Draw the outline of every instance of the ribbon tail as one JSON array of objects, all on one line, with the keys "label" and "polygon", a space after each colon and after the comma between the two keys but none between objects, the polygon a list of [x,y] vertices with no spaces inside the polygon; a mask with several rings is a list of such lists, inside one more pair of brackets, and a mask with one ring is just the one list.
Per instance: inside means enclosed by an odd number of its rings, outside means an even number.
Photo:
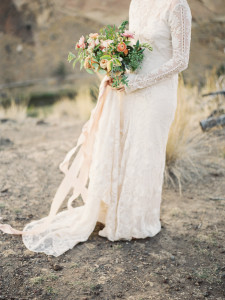
[{"label": "ribbon tail", "polygon": [[[7,224],[0,224],[0,230],[5,233],[14,234],[32,234],[41,232],[47,229],[49,225],[53,220],[62,204],[69,192],[73,189],[73,194],[70,198],[68,202],[68,209],[72,208],[72,202],[81,194],[85,203],[87,200],[88,191],[86,187],[87,182],[92,158],[92,154],[96,131],[97,131],[98,125],[103,109],[107,93],[107,81],[110,77],[105,76],[102,81],[99,88],[99,95],[97,103],[94,109],[92,110],[90,118],[84,125],[82,129],[82,132],[78,139],[76,146],[69,151],[63,161],[59,166],[60,170],[65,174],[65,176],[57,190],[52,202],[49,214],[45,219],[44,223],[35,228],[37,230],[21,231],[13,228]],[[74,159],[70,167],[69,166],[70,161],[72,157],[75,153],[79,146],[81,146]]]},{"label": "ribbon tail", "polygon": [[4,233],[16,235],[19,235],[23,234],[23,231],[18,230],[13,228],[14,227],[10,227],[12,226],[8,224],[0,224],[0,230]]}]

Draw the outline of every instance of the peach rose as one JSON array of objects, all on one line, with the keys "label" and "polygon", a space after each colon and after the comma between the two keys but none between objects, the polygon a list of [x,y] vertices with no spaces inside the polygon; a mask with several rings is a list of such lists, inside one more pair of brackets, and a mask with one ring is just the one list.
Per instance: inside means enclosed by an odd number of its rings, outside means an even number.
[{"label": "peach rose", "polygon": [[84,68],[87,69],[91,69],[91,64],[90,66],[89,59],[91,58],[87,57],[86,56],[84,63]]},{"label": "peach rose", "polygon": [[98,33],[91,33],[90,32],[89,37],[93,39],[97,39],[99,35]]},{"label": "peach rose", "polygon": [[106,69],[107,68],[108,60],[104,59],[103,58],[100,62],[100,64],[101,68]]},{"label": "peach rose", "polygon": [[111,67],[111,61],[108,61],[107,64],[107,71],[110,72],[112,68]]}]

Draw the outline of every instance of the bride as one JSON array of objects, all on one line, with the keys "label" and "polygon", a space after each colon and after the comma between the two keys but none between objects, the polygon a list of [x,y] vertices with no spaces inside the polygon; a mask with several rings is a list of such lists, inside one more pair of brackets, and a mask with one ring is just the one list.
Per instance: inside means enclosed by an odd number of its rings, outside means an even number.
[{"label": "bride", "polygon": [[[129,31],[135,32],[135,39],[139,39],[141,43],[148,42],[153,46],[153,52],[144,51],[145,55],[142,68],[135,72],[128,74],[129,85],[116,88],[111,87],[111,81],[106,75],[102,80],[99,91],[99,95],[96,107],[92,110],[90,119],[83,127],[76,146],[70,150],[59,168],[66,174],[54,197],[48,217],[33,221],[25,226],[23,231],[17,230],[6,224],[0,224],[0,228],[4,233],[21,234],[26,247],[32,251],[45,253],[49,255],[59,256],[79,243],[86,241],[95,228],[96,222],[101,222],[106,226],[97,234],[112,241],[152,237],[161,231],[160,210],[167,140],[170,127],[175,115],[177,100],[178,73],[187,68],[189,59],[191,32],[191,13],[187,0],[131,0],[129,12]],[[65,198],[73,191],[68,201],[68,209],[58,212]],[[75,207],[71,204],[81,195],[83,200],[83,205]]]}]

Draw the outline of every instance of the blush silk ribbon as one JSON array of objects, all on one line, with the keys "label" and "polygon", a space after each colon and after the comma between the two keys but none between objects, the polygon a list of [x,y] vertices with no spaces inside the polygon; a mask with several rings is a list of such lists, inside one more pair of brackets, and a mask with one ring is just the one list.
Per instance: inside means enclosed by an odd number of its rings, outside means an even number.
[{"label": "blush silk ribbon", "polygon": [[[3,233],[18,235],[26,235],[39,233],[47,229],[48,226],[54,218],[62,204],[65,198],[71,190],[73,191],[72,195],[69,199],[67,205],[68,210],[72,209],[72,203],[80,194],[85,204],[87,200],[87,192],[88,190],[86,186],[89,176],[89,172],[92,159],[92,154],[94,143],[99,121],[101,117],[105,101],[109,88],[107,84],[108,76],[106,75],[102,80],[99,89],[99,93],[97,103],[91,112],[91,115],[88,121],[83,125],[82,130],[75,147],[68,152],[63,161],[59,166],[60,170],[65,174],[64,178],[57,190],[52,202],[49,214],[46,218],[45,222],[35,230],[25,231],[21,231],[14,228],[7,224],[0,224],[0,229]],[[76,151],[77,153],[70,167],[69,164],[72,157]],[[79,151],[77,147],[80,147]]]}]

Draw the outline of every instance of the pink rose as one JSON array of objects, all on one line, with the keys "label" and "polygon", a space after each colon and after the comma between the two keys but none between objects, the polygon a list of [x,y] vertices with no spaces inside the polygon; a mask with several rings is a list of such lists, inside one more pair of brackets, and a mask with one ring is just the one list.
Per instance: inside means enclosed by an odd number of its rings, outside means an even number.
[{"label": "pink rose", "polygon": [[104,48],[108,48],[110,44],[114,42],[113,40],[104,40],[106,41],[101,41],[101,46]]},{"label": "pink rose", "polygon": [[133,40],[134,36],[134,33],[131,32],[127,30],[121,35],[128,38],[132,38]]},{"label": "pink rose", "polygon": [[76,44],[76,48],[80,48],[85,49],[86,45],[84,36],[83,36],[78,40],[80,41]]},{"label": "pink rose", "polygon": [[95,48],[96,44],[95,45],[95,41],[93,41],[89,44],[88,48],[92,49]]}]

